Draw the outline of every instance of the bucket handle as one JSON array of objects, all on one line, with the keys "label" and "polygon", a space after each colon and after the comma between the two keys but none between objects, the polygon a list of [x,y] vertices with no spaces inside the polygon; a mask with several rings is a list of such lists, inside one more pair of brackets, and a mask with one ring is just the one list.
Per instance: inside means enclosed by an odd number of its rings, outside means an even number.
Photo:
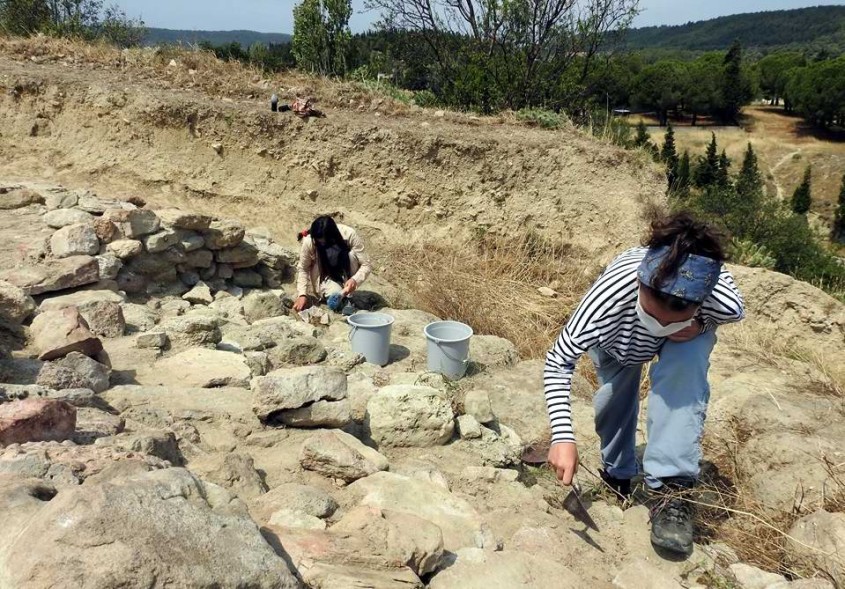
[{"label": "bucket handle", "polygon": [[452,361],[467,366],[470,362],[469,358],[462,360],[453,357],[447,352],[445,348],[442,347],[441,342],[435,341],[435,343],[442,354]]},{"label": "bucket handle", "polygon": [[348,324],[350,325],[350,329],[348,333],[347,340],[351,343],[355,333],[357,331],[358,327],[358,326],[352,324]]}]

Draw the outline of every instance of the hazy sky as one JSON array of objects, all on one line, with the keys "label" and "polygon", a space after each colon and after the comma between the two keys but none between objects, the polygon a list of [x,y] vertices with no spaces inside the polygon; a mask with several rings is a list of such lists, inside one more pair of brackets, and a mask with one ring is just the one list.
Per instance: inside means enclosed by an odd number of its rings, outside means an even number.
[{"label": "hazy sky", "polygon": [[[116,0],[118,4],[131,16],[142,16],[148,26],[165,28],[215,30],[247,29],[265,32],[292,32],[292,10],[295,0]],[[636,21],[637,26],[665,24],[679,24],[735,13],[807,7],[821,4],[830,5],[844,5],[845,0],[810,1],[796,0],[696,0],[639,0],[643,12]],[[355,13],[350,24],[355,32],[365,30],[375,19],[375,15],[363,12],[364,0],[352,0]]]}]

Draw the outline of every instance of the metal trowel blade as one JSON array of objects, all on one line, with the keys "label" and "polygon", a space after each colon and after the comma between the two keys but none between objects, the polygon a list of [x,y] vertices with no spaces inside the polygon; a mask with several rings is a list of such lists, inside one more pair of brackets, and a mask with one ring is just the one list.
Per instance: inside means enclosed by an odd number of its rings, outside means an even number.
[{"label": "metal trowel blade", "polygon": [[563,507],[572,515],[590,528],[598,532],[599,530],[598,526],[589,514],[580,497],[581,491],[580,486],[573,485],[570,491],[563,502]]}]

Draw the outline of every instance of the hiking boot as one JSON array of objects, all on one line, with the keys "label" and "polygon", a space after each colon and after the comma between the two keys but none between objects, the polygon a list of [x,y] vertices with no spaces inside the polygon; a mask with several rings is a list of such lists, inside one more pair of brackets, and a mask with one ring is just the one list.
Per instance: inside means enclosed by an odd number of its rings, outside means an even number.
[{"label": "hiking boot", "polygon": [[650,500],[654,502],[650,510],[651,530],[651,543],[656,548],[660,548],[676,554],[687,556],[693,553],[694,507],[686,498],[690,487],[683,486],[665,485],[659,489],[650,491]]},{"label": "hiking boot", "polygon": [[626,501],[630,498],[632,490],[631,479],[619,479],[611,476],[604,470],[600,470],[599,473],[604,484],[611,489],[620,500]]}]

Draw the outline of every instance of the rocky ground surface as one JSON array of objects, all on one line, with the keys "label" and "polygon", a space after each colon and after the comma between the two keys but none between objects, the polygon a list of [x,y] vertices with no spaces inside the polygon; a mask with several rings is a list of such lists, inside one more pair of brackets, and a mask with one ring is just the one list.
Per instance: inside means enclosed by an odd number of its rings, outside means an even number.
[{"label": "rocky ground surface", "polygon": [[[0,588],[222,587],[343,589],[452,588],[711,587],[824,589],[845,584],[845,516],[842,512],[845,412],[835,369],[845,360],[845,308],[811,286],[766,271],[735,269],[752,317],[744,327],[726,330],[713,358],[709,459],[726,447],[746,490],[763,511],[794,513],[779,570],[765,571],[741,561],[738,550],[717,538],[702,537],[691,558],[679,562],[658,557],[649,544],[647,507],[622,505],[599,493],[588,506],[601,531],[589,531],[560,506],[565,492],[546,471],[521,464],[522,450],[547,436],[539,360],[521,361],[512,343],[490,335],[473,337],[469,377],[455,384],[427,371],[423,327],[435,317],[410,309],[383,309],[395,318],[390,364],[376,368],[351,353],[344,318],[328,313],[308,324],[290,311],[290,270],[295,258],[263,230],[179,209],[151,210],[138,198],[131,202],[36,183],[0,182],[0,312],[3,352],[0,373]],[[575,419],[586,467],[596,469],[597,441],[591,431],[591,384],[579,377],[575,384]],[[798,351],[798,343],[824,352],[827,363]]]}]

